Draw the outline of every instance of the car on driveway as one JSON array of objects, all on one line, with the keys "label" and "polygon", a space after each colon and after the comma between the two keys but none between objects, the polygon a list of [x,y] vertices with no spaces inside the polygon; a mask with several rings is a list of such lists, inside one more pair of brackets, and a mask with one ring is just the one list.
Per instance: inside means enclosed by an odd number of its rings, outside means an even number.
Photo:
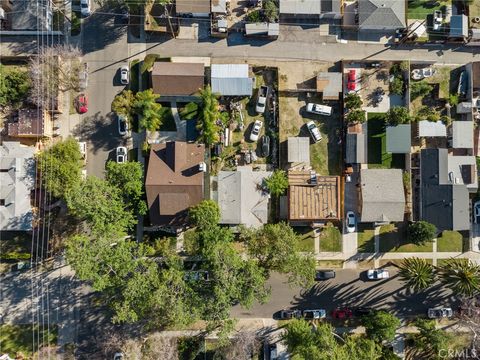
[{"label": "car on driveway", "polygon": [[306,319],[318,319],[325,318],[326,316],[326,310],[324,309],[319,309],[315,310],[304,310],[302,313],[303,317]]},{"label": "car on driveway", "polygon": [[263,122],[259,120],[256,120],[253,125],[250,136],[250,140],[252,141],[256,141],[258,140],[261,129],[263,126]]},{"label": "car on driveway", "polygon": [[328,116],[332,114],[332,107],[324,105],[312,103],[307,103],[306,110],[307,112],[320,115],[326,115]]},{"label": "car on driveway", "polygon": [[429,318],[434,319],[445,318],[449,318],[453,316],[453,312],[452,308],[448,307],[440,308],[429,308],[427,314]]},{"label": "car on driveway", "polygon": [[480,201],[478,201],[474,203],[474,223],[480,223]]},{"label": "car on driveway", "polygon": [[79,114],[83,114],[87,112],[88,110],[88,100],[87,96],[83,93],[82,93],[78,95],[74,102],[74,103],[76,110]]},{"label": "car on driveway", "polygon": [[371,269],[367,271],[367,276],[369,280],[379,280],[388,279],[390,276],[389,271],[384,269]]},{"label": "car on driveway", "polygon": [[122,146],[118,146],[116,150],[116,162],[119,163],[123,163],[127,162],[127,148]]},{"label": "car on driveway", "polygon": [[123,136],[127,135],[129,130],[127,118],[123,115],[119,114],[117,114],[118,128],[119,133],[122,137]]},{"label": "car on driveway", "polygon": [[123,85],[127,85],[129,82],[129,69],[127,65],[123,65],[120,69],[120,74],[121,82]]},{"label": "car on driveway", "polygon": [[346,229],[348,233],[352,233],[355,232],[356,228],[356,217],[354,212],[352,211],[348,211],[346,217]]},{"label": "car on driveway", "polygon": [[311,136],[315,143],[323,139],[320,132],[318,128],[313,121],[309,121],[306,125],[308,130],[309,131]]},{"label": "car on driveway", "polygon": [[285,310],[281,310],[280,315],[280,319],[286,319],[301,318],[302,314],[300,310],[287,310],[283,309]]},{"label": "car on driveway", "polygon": [[89,16],[91,13],[91,6],[90,1],[92,0],[80,0],[81,15],[85,17]]},{"label": "car on driveway", "polygon": [[336,275],[334,270],[317,270],[315,276],[315,280],[318,281],[322,281],[335,278]]},{"label": "car on driveway", "polygon": [[355,91],[356,89],[356,70],[354,69],[350,69],[352,70],[349,70],[347,78],[347,89],[350,91]]},{"label": "car on driveway", "polygon": [[263,114],[265,111],[268,95],[270,91],[268,86],[263,85],[259,88],[258,92],[258,96],[255,111],[259,114]]},{"label": "car on driveway", "polygon": [[261,146],[262,156],[264,157],[268,157],[270,153],[270,137],[266,135],[264,135],[261,139]]},{"label": "car on driveway", "polygon": [[339,308],[332,311],[332,317],[336,319],[344,319],[351,318],[353,314],[352,312],[353,311],[348,308]]}]

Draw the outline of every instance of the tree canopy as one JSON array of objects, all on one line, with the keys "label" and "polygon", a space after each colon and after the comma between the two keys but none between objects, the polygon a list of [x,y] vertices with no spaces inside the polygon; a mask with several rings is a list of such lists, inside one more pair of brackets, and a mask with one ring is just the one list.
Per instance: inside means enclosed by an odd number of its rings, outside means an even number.
[{"label": "tree canopy", "polygon": [[421,244],[432,241],[435,237],[437,232],[435,225],[425,221],[418,221],[413,223],[408,226],[408,237],[410,242],[417,244]]},{"label": "tree canopy", "polygon": [[466,296],[473,296],[480,293],[480,266],[465,258],[457,258],[453,259],[450,259],[440,268],[441,280],[444,284],[452,289],[454,293]]},{"label": "tree canopy", "polygon": [[407,282],[407,286],[412,289],[416,291],[427,289],[429,287],[434,283],[435,279],[435,275],[434,268],[432,264],[427,262],[425,259],[412,257],[414,258],[405,258],[400,266],[400,270],[399,275],[401,279]]},{"label": "tree canopy", "polygon": [[350,110],[356,109],[360,109],[363,104],[363,101],[362,101],[360,96],[356,93],[350,93],[345,96],[344,101],[345,107]]},{"label": "tree canopy", "polygon": [[190,220],[193,224],[201,229],[206,229],[213,226],[217,225],[220,219],[220,210],[218,205],[216,201],[210,200],[204,200],[196,205],[190,208],[189,213]]},{"label": "tree canopy", "polygon": [[162,106],[156,100],[161,96],[154,93],[152,89],[147,89],[141,92],[137,92],[135,95],[135,99],[133,102],[132,107],[137,114],[140,115],[139,122],[139,127],[150,131],[154,131],[160,128],[162,121],[161,110]]},{"label": "tree canopy", "polygon": [[395,106],[391,108],[390,108],[385,115],[385,117],[386,121],[389,125],[394,126],[401,124],[405,124],[410,123],[411,119],[407,108],[402,106]]},{"label": "tree canopy", "polygon": [[446,357],[442,355],[442,348],[444,351],[451,348],[450,344],[453,339],[452,335],[448,334],[445,330],[436,328],[436,321],[428,319],[418,318],[415,321],[415,325],[420,333],[413,335],[415,347],[423,353],[428,359],[437,360],[443,359]]},{"label": "tree canopy", "polygon": [[123,90],[120,94],[116,95],[112,103],[112,109],[115,113],[123,115],[129,117],[131,117],[133,113],[133,108],[132,108],[135,97],[134,93],[130,90]]},{"label": "tree canopy", "polygon": [[352,124],[360,123],[364,123],[366,120],[366,112],[360,109],[353,109],[348,112],[345,119],[346,119],[347,123]]},{"label": "tree canopy", "polygon": [[264,181],[269,191],[273,196],[277,197],[283,195],[287,189],[289,184],[287,175],[285,171],[276,169],[271,176]]},{"label": "tree canopy", "polygon": [[63,198],[68,191],[80,183],[81,179],[81,170],[82,166],[81,162],[82,156],[78,143],[74,138],[70,137],[65,140],[57,143],[48,149],[41,152],[38,156],[38,167],[40,171],[45,189],[57,198]]},{"label": "tree canopy", "polygon": [[31,86],[31,84],[28,72],[16,67],[7,67],[0,64],[0,106],[18,106],[27,96]]},{"label": "tree canopy", "polygon": [[384,311],[375,311],[368,315],[363,316],[361,319],[362,324],[365,328],[367,337],[379,343],[383,341],[390,341],[394,339],[395,333],[399,326],[400,328],[400,320],[394,315],[388,312]]}]

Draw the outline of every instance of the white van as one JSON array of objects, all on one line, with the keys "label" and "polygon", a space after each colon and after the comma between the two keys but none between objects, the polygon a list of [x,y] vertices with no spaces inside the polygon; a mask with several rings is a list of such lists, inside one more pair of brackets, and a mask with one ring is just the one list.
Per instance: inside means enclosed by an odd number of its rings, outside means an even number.
[{"label": "white van", "polygon": [[332,114],[332,107],[324,105],[311,103],[308,103],[306,108],[307,112],[321,115],[325,115],[328,116]]}]

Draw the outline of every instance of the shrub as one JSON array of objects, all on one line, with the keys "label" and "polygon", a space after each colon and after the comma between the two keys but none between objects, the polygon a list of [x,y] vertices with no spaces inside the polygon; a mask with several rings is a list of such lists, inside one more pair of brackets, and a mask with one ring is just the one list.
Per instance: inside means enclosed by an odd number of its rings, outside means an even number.
[{"label": "shrub", "polygon": [[395,77],[391,83],[390,82],[389,88],[390,92],[397,95],[403,95],[404,89],[404,81],[399,77]]},{"label": "shrub", "polygon": [[0,255],[0,259],[3,260],[29,260],[31,256],[31,254],[29,253],[19,252],[13,251],[11,252],[3,253]]},{"label": "shrub", "polygon": [[409,225],[408,230],[408,237],[411,242],[415,244],[423,244],[434,240],[437,230],[434,224],[424,221],[418,221]]},{"label": "shrub", "polygon": [[349,111],[346,117],[346,119],[347,123],[351,124],[360,123],[364,123],[366,119],[365,111],[364,111],[360,109],[356,109]]},{"label": "shrub", "polygon": [[255,23],[261,22],[261,14],[259,10],[255,10],[247,14],[246,19],[248,22]]},{"label": "shrub", "polygon": [[433,90],[433,86],[424,81],[419,81],[421,82],[413,82],[411,85],[411,100],[413,100],[419,97],[422,97],[428,94]]}]

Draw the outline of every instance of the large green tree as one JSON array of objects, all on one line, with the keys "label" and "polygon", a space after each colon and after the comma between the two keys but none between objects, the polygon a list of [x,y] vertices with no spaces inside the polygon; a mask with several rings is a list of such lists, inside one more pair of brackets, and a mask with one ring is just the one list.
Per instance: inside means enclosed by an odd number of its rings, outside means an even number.
[{"label": "large green tree", "polygon": [[401,124],[405,124],[410,123],[411,119],[407,108],[402,106],[395,106],[391,108],[390,108],[385,115],[385,117],[386,121],[389,125],[394,126]]},{"label": "large green tree", "polygon": [[468,296],[474,296],[480,292],[480,266],[465,258],[452,258],[440,267],[440,272],[441,276],[440,279],[446,286],[451,288],[456,294]]},{"label": "large green tree", "polygon": [[135,162],[118,163],[110,160],[106,165],[106,180],[112,185],[118,188],[121,192],[125,203],[128,209],[132,210],[134,214],[145,215],[147,210],[147,206],[143,198],[144,193],[143,188],[143,167],[141,163]]},{"label": "large green tree", "polygon": [[199,90],[200,101],[188,103],[180,115],[184,118],[192,121],[197,120],[197,128],[200,132],[200,136],[199,140],[208,146],[211,145],[219,140],[219,133],[221,129],[217,122],[223,119],[223,115],[220,111],[219,102],[218,103],[219,94],[213,93],[210,86],[208,86],[203,89]]},{"label": "large green tree", "polygon": [[408,227],[408,238],[412,243],[417,244],[423,244],[434,240],[437,230],[434,224],[424,221],[416,221],[418,222],[411,223]]},{"label": "large green tree", "polygon": [[415,325],[419,331],[419,333],[413,335],[414,342],[416,349],[420,350],[426,358],[433,360],[438,360],[446,358],[442,354],[441,350],[445,351],[450,349],[451,345],[450,344],[453,339],[452,335],[448,334],[445,330],[436,328],[436,321],[422,318],[417,318],[415,321]]},{"label": "large green tree", "polygon": [[368,315],[363,316],[361,319],[361,323],[365,328],[367,337],[379,343],[383,341],[390,341],[394,339],[395,334],[396,330],[400,327],[400,320],[396,316],[391,313],[384,311],[375,311]]},{"label": "large green tree", "polygon": [[139,121],[139,127],[150,131],[154,131],[159,129],[162,122],[162,116],[161,110],[162,106],[157,101],[160,95],[154,93],[152,89],[148,89],[141,92],[137,92],[132,107],[136,113],[140,116]]},{"label": "large green tree", "polygon": [[123,90],[120,94],[116,95],[112,103],[111,107],[113,112],[129,117],[131,117],[133,113],[133,104],[135,100],[135,94],[130,90]]},{"label": "large green tree", "polygon": [[272,195],[276,197],[283,195],[287,189],[289,184],[287,175],[285,171],[276,169],[271,176],[265,180],[265,184]]},{"label": "large green tree", "polygon": [[353,109],[348,112],[345,118],[345,119],[348,124],[352,124],[363,123],[366,121],[366,112],[360,109]]},{"label": "large green tree", "polygon": [[217,225],[220,219],[220,210],[218,205],[216,201],[210,200],[203,200],[203,201],[189,209],[189,216],[192,223],[200,229],[206,229],[213,226]]},{"label": "large green tree", "polygon": [[315,261],[311,255],[300,253],[300,238],[288,224],[282,222],[277,224],[268,224],[259,229],[243,229],[241,236],[246,245],[248,253],[252,258],[256,259],[261,267],[268,271],[272,270],[289,275],[289,282],[306,287],[311,286],[314,280],[315,268]]},{"label": "large green tree", "polygon": [[41,152],[38,156],[38,167],[41,174],[43,185],[47,191],[57,198],[64,198],[66,192],[73,188],[80,183],[81,179],[82,157],[78,143],[74,138],[70,137],[63,141],[56,143],[51,147]]},{"label": "large green tree", "polygon": [[350,110],[356,109],[360,109],[363,104],[363,101],[362,101],[360,96],[356,93],[350,93],[345,96],[344,101],[345,107]]},{"label": "large green tree", "polygon": [[435,279],[435,273],[433,265],[425,260],[425,259],[413,257],[404,259],[400,267],[399,275],[401,279],[407,282],[407,286],[413,290],[418,291],[426,289],[430,287],[434,283]]},{"label": "large green tree", "polygon": [[22,102],[27,96],[31,86],[31,84],[28,72],[15,67],[6,67],[0,64],[0,106],[6,106],[8,105],[15,106]]}]

